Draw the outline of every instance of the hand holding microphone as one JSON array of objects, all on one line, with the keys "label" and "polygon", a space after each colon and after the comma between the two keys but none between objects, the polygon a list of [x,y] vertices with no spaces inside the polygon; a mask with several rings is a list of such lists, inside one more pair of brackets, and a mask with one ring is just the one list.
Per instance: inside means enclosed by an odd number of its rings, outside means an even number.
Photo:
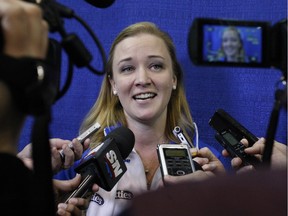
[{"label": "hand holding microphone", "polygon": [[123,176],[127,169],[124,160],[130,153],[134,146],[135,139],[134,135],[132,131],[125,127],[118,127],[108,134],[104,142],[97,148],[92,150],[87,156],[83,158],[80,164],[74,169],[77,173],[81,174],[82,180],[79,186],[71,193],[65,196],[63,202],[68,203],[69,199],[76,197],[83,197],[91,189],[92,185],[96,183],[97,185],[105,190],[110,191],[119,180]]}]

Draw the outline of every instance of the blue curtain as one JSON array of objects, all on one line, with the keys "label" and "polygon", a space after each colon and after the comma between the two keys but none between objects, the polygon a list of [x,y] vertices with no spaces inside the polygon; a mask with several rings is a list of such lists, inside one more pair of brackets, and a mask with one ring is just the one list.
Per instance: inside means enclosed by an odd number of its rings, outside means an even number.
[{"label": "blue curtain", "polygon": [[[110,7],[102,9],[91,6],[83,0],[62,0],[58,2],[73,9],[77,15],[86,21],[94,31],[107,54],[114,38],[124,27],[139,21],[152,21],[164,30],[170,33],[176,46],[178,58],[183,68],[187,96],[193,117],[199,128],[200,139],[221,151],[222,147],[217,142],[214,137],[214,132],[207,123],[217,108],[224,109],[257,136],[265,136],[275,98],[275,85],[282,75],[282,71],[271,68],[210,67],[194,65],[190,59],[187,41],[190,27],[194,19],[199,17],[229,19],[269,22],[273,25],[287,16],[287,1],[283,0],[276,1],[270,0],[251,0],[247,1],[239,0],[224,0],[220,1],[210,0],[183,0],[179,1],[171,0],[148,0],[144,1],[130,0],[116,0]],[[72,139],[78,135],[78,129],[83,119],[98,96],[102,77],[91,73],[88,69],[74,68],[74,76],[70,88],[63,98],[54,105],[52,111],[52,121],[50,127],[51,137],[57,137],[65,139]],[[74,20],[66,19],[64,24],[68,33],[74,32],[82,39],[93,55],[93,66],[102,70],[102,62],[99,51],[90,36],[80,24]],[[284,107],[280,113],[276,136],[277,141],[287,143],[287,112]],[[20,140],[20,149],[30,142],[31,126],[34,118],[28,118]],[[67,68],[67,58],[63,52],[62,70],[61,79],[65,81]],[[53,33],[51,37],[58,38]]]}]

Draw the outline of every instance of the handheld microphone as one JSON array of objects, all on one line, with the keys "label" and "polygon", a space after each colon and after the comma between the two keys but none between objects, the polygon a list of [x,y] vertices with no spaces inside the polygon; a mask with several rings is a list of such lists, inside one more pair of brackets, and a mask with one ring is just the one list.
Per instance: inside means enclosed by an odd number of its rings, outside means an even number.
[{"label": "handheld microphone", "polygon": [[71,198],[76,197],[84,197],[85,195],[91,188],[94,183],[105,190],[110,191],[123,175],[127,170],[124,160],[130,153],[134,146],[135,138],[133,132],[129,129],[125,127],[118,127],[112,131],[108,134],[105,141],[98,148],[94,149],[85,157],[84,157],[80,163],[75,169],[77,173],[81,174],[82,180],[80,184],[77,189],[75,189],[65,201],[66,204]]},{"label": "handheld microphone", "polygon": [[98,8],[106,8],[113,4],[115,0],[85,0],[86,2]]}]

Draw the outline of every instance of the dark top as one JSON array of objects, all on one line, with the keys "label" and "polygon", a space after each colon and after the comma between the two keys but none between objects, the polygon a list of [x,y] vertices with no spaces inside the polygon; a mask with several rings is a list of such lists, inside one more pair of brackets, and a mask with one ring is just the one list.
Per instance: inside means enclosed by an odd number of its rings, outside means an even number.
[{"label": "dark top", "polygon": [[184,183],[168,187],[152,192],[146,193],[134,198],[132,205],[118,216],[157,216],[161,215],[170,216],[176,216],[195,215],[199,216],[222,215],[235,215],[239,216],[248,215],[257,215],[262,216],[266,215],[283,216],[287,216],[287,170],[283,171],[258,171],[247,174],[236,175],[217,177],[200,182],[195,183]]},{"label": "dark top", "polygon": [[24,164],[20,159],[15,156],[8,154],[0,153],[0,170],[1,176],[0,181],[1,185],[0,200],[0,205],[1,215],[7,215],[11,216],[22,215],[39,215],[35,201],[38,198],[35,194],[35,185],[33,181],[33,174]]}]

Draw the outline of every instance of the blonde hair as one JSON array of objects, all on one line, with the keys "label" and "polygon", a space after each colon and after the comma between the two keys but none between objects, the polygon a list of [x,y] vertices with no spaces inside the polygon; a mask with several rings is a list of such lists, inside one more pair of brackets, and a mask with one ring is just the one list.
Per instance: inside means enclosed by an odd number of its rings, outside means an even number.
[{"label": "blonde hair", "polygon": [[[167,122],[165,130],[165,135],[170,141],[179,142],[172,132],[175,126],[180,126],[184,131],[190,135],[194,135],[194,126],[188,103],[186,97],[183,82],[183,72],[177,60],[175,49],[171,37],[165,32],[160,30],[155,24],[148,22],[140,22],[129,26],[122,31],[121,31],[112,44],[109,54],[108,60],[105,69],[106,73],[102,83],[98,98],[81,125],[80,131],[83,131],[96,122],[100,124],[102,128],[115,125],[119,123],[124,126],[127,126],[127,124],[122,105],[120,103],[118,98],[114,95],[109,79],[113,78],[112,66],[115,48],[117,44],[118,44],[126,38],[144,33],[156,36],[162,39],[167,47],[172,60],[173,71],[177,79],[177,89],[173,90],[167,109]],[[99,130],[91,138],[91,148],[103,141],[104,137],[103,131]]]}]

